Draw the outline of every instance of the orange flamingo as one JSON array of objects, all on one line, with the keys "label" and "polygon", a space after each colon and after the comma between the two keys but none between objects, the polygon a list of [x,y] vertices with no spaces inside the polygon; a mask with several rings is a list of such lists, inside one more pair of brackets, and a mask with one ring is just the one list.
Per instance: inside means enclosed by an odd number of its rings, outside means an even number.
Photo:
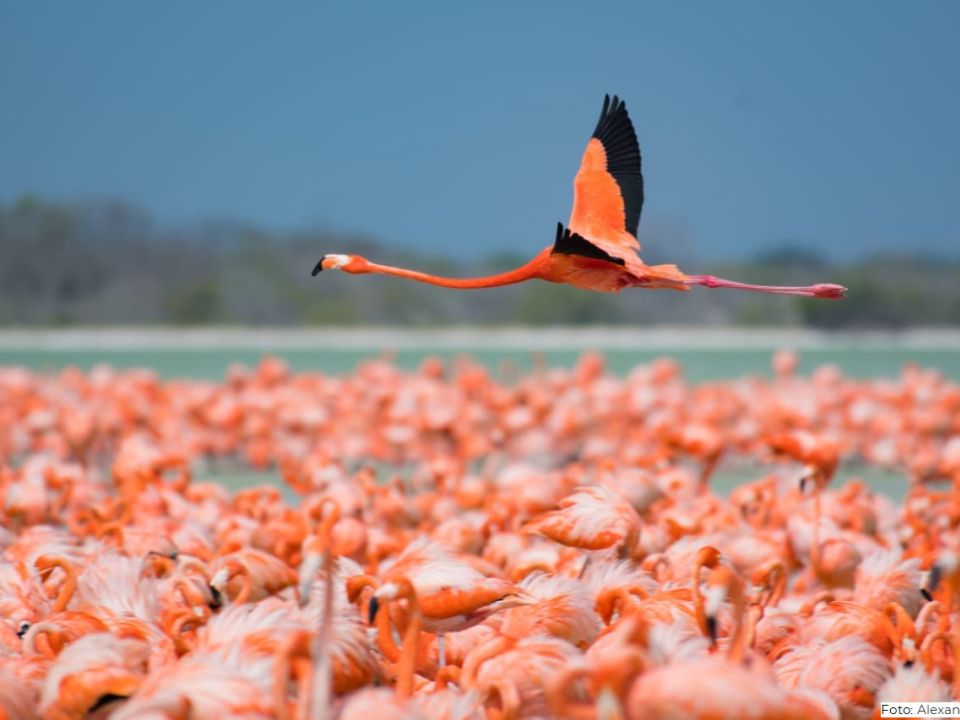
[{"label": "orange flamingo", "polygon": [[[501,578],[485,576],[473,567],[450,554],[440,546],[427,544],[425,540],[412,543],[383,576],[383,586],[394,584],[405,578],[411,582],[417,594],[420,620],[425,631],[436,633],[440,665],[447,664],[443,634],[465,630],[480,623],[497,612],[530,603],[531,599],[520,588]],[[378,611],[378,597],[375,593],[369,607],[369,615],[372,625]]]},{"label": "orange flamingo", "polygon": [[847,289],[839,285],[823,283],[809,286],[779,286],[757,285],[722,279],[711,275],[688,275],[672,264],[649,266],[638,257],[640,246],[636,236],[644,195],[640,152],[634,129],[623,101],[606,96],[597,126],[588,144],[575,179],[573,208],[567,229],[558,223],[554,244],[545,248],[524,266],[496,275],[472,278],[447,278],[407,269],[378,264],[357,255],[325,254],[313,269],[314,276],[323,270],[337,269],[353,274],[379,273],[455,289],[472,289],[502,286],[537,279],[603,292],[617,292],[627,287],[684,290],[696,285],[711,288],[727,288],[810,297],[841,298]]},{"label": "orange flamingo", "polygon": [[79,717],[114,700],[128,697],[139,687],[145,676],[148,649],[145,644],[132,640],[122,640],[106,633],[88,635],[73,643],[60,654],[45,680],[40,701],[40,710],[44,718],[68,720]]},{"label": "orange flamingo", "polygon": [[580,487],[575,493],[560,500],[556,509],[534,518],[523,526],[523,532],[542,535],[564,545],[595,551],[616,548],[622,557],[629,557],[636,553],[641,531],[641,521],[635,510],[620,495],[600,486]]},{"label": "orange flamingo", "polygon": [[844,717],[868,717],[875,704],[877,692],[890,677],[891,671],[889,660],[874,646],[857,636],[848,636],[829,642],[816,639],[788,653],[778,660],[774,668],[778,680],[785,688],[798,688],[803,687],[824,691],[833,698]]}]

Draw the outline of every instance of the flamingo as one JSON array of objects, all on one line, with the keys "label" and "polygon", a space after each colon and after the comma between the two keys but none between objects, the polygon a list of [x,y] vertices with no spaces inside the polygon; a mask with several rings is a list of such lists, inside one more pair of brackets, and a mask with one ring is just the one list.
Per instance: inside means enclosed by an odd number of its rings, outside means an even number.
[{"label": "flamingo", "polygon": [[777,286],[748,284],[707,275],[686,275],[674,264],[647,265],[639,258],[638,225],[644,198],[644,186],[638,141],[624,102],[615,95],[605,97],[598,123],[584,153],[574,184],[574,203],[568,226],[558,223],[554,243],[542,250],[525,265],[496,275],[471,278],[449,278],[372,262],[359,255],[325,254],[312,270],[314,277],[323,270],[339,270],[352,274],[378,273],[454,289],[472,289],[496,287],[537,279],[602,292],[616,292],[629,287],[656,289],[688,290],[692,286],[735,289],[800,296],[837,299],[842,297],[847,289],[839,285],[823,283],[807,286]]},{"label": "flamingo", "polygon": [[876,694],[877,703],[890,702],[946,702],[952,700],[949,686],[938,677],[932,675],[921,665],[913,665],[909,667],[903,666],[898,666],[895,672],[879,689]]},{"label": "flamingo", "polygon": [[614,548],[624,557],[629,557],[636,552],[641,530],[640,519],[633,507],[620,496],[612,491],[600,486],[580,487],[575,493],[560,500],[556,509],[536,517],[523,526],[523,532],[542,535],[554,541],[568,546],[595,551]]},{"label": "flamingo", "polygon": [[[383,586],[394,585],[404,579],[409,580],[417,595],[418,612],[424,629],[437,635],[440,666],[446,665],[444,633],[466,630],[498,612],[530,603],[531,599],[520,588],[501,578],[485,576],[465,562],[461,562],[439,545],[429,545],[425,539],[412,544],[383,575]],[[375,593],[368,608],[371,625],[377,616],[379,600]]]},{"label": "flamingo", "polygon": [[107,633],[86,635],[69,646],[61,653],[45,678],[40,703],[42,716],[52,720],[76,718],[115,700],[130,696],[142,684],[146,671],[148,649],[145,644],[133,640],[119,639]]},{"label": "flamingo", "polygon": [[297,573],[279,559],[267,553],[251,548],[247,548],[216,559],[211,567],[210,588],[216,601],[226,600],[237,603],[258,600],[296,584],[298,580]]},{"label": "flamingo", "polygon": [[830,695],[837,704],[844,717],[869,719],[876,701],[876,692],[889,680],[891,673],[890,661],[875,647],[858,636],[847,636],[830,642],[816,639],[784,655],[774,666],[778,681],[787,688],[805,687],[823,691]]}]

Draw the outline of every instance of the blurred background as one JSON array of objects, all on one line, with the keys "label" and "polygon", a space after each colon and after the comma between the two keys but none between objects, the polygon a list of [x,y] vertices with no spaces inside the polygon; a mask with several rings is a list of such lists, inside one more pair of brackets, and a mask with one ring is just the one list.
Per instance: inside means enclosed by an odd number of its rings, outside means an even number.
[{"label": "blurred background", "polygon": [[[960,94],[956,90],[960,4],[953,2],[735,3],[554,3],[291,4],[281,12],[250,2],[136,4],[106,1],[94,4],[4,3],[0,10],[0,326],[41,328],[104,325],[401,326],[595,324],[852,329],[955,325],[960,319]],[[846,301],[833,303],[720,292],[596,294],[537,282],[473,295],[384,278],[308,274],[323,252],[348,252],[450,275],[482,274],[516,265],[552,241],[554,224],[568,217],[579,158],[607,92],[625,97],[640,139],[648,194],[639,233],[645,260],[677,262],[686,270],[775,283],[841,282],[851,288]]]}]

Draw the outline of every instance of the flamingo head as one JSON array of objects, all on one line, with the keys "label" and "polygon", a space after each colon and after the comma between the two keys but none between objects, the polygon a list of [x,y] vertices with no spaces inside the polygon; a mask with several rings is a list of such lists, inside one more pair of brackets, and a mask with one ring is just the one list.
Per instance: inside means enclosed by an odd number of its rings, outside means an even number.
[{"label": "flamingo head", "polygon": [[324,270],[341,270],[352,273],[363,272],[367,262],[364,258],[355,255],[337,254],[325,254],[315,266],[311,274],[313,277]]},{"label": "flamingo head", "polygon": [[932,599],[932,596],[944,578],[948,578],[952,579],[960,567],[960,556],[951,550],[947,550],[940,553],[929,571],[926,587],[922,589],[922,593],[928,601]]},{"label": "flamingo head", "polygon": [[400,587],[397,583],[390,582],[385,584],[376,590],[370,600],[368,611],[368,621],[370,625],[373,625],[380,608],[381,602],[394,599],[399,595]]}]

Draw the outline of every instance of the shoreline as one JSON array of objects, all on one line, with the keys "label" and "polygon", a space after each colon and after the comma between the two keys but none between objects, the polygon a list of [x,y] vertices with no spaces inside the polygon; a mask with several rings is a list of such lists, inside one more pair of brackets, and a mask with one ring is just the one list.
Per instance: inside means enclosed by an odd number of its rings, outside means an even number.
[{"label": "shoreline", "polygon": [[80,350],[200,350],[239,348],[272,350],[313,349],[333,351],[394,350],[598,350],[772,350],[780,348],[826,350],[863,349],[960,350],[960,328],[918,328],[899,330],[824,331],[799,328],[739,328],[656,326],[642,328],[621,326],[489,327],[464,326],[432,328],[364,327],[259,328],[218,326],[186,328],[158,327],[95,327],[60,329],[0,329],[0,350],[57,351]]}]

